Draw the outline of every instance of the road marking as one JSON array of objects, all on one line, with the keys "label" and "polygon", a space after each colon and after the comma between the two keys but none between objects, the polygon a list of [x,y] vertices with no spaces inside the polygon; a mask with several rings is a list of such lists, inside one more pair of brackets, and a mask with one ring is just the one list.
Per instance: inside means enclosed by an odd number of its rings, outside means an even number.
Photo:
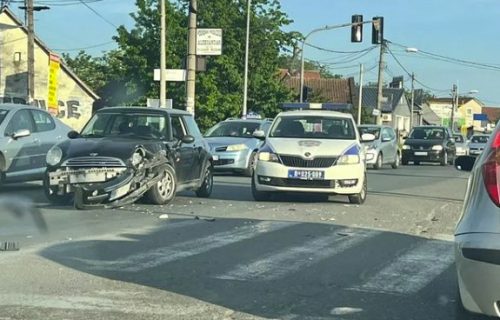
[{"label": "road marking", "polygon": [[354,232],[349,229],[341,229],[332,234],[314,239],[298,246],[292,247],[283,251],[275,252],[267,255],[263,258],[252,262],[249,264],[240,264],[235,268],[224,274],[215,277],[219,279],[230,280],[270,280],[280,278],[322,260],[345,251],[369,238],[381,233],[377,231],[370,231]]},{"label": "road marking", "polygon": [[393,262],[388,265],[372,277],[365,283],[359,286],[350,288],[354,290],[372,292],[380,292],[398,294],[413,294],[423,288],[453,263],[453,255],[452,244],[448,242],[438,241],[425,241],[424,243],[407,252],[400,256]]},{"label": "road marking", "polygon": [[292,222],[274,222],[266,221],[252,225],[248,225],[228,231],[216,233],[208,236],[180,243],[174,244],[168,247],[163,247],[150,250],[123,258],[114,260],[98,260],[74,258],[72,259],[82,262],[92,269],[128,272],[136,272],[147,269],[156,267],[160,265],[184,258],[196,255],[218,248],[256,237],[265,233],[276,231],[296,224]]}]

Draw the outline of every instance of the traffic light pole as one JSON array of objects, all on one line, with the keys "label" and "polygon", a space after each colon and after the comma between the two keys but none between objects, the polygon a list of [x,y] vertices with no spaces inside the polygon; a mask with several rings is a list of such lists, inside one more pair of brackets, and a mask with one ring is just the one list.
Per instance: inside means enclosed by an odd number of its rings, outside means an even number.
[{"label": "traffic light pole", "polygon": [[362,21],[364,22],[352,23],[346,23],[337,25],[325,26],[324,27],[315,29],[308,33],[304,38],[301,45],[301,61],[300,84],[300,101],[302,104],[303,100],[304,78],[304,63],[305,65],[304,56],[304,48],[308,38],[312,35],[319,32],[324,31],[341,28],[355,25],[372,23],[372,21]]},{"label": "traffic light pole", "polygon": [[379,66],[378,72],[377,92],[377,106],[378,114],[376,118],[376,123],[379,125],[383,124],[382,123],[382,110],[381,106],[383,95],[382,96],[383,88],[383,79],[384,61],[385,41],[381,41],[383,42],[380,45]]},{"label": "traffic light pole", "polygon": [[363,88],[363,64],[360,64],[359,86],[359,94],[358,105],[357,124],[360,125],[361,125],[362,106]]}]

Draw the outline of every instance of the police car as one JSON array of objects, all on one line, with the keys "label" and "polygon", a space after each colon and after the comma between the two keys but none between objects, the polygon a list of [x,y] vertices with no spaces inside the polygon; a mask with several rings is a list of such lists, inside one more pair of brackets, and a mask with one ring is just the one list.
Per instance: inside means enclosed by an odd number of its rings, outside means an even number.
[{"label": "police car", "polygon": [[252,179],[252,193],[255,201],[263,201],[268,200],[273,192],[306,192],[347,195],[351,203],[361,204],[366,200],[367,191],[366,169],[364,151],[360,141],[373,141],[375,137],[371,134],[365,134],[361,140],[353,118],[350,114],[326,110],[307,110],[283,111],[275,119],[267,135],[262,132],[254,132],[256,136],[266,141],[259,150],[258,157]]}]

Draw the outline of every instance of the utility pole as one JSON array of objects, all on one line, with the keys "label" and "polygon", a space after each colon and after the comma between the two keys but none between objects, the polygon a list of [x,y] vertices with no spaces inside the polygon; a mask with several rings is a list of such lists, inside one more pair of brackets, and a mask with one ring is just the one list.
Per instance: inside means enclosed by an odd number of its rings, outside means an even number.
[{"label": "utility pole", "polygon": [[247,114],[247,110],[248,88],[248,74],[249,52],[249,45],[250,29],[251,7],[251,0],[247,0],[247,10],[246,33],[246,40],[245,55],[244,78],[244,88],[243,101],[242,116],[245,116]]},{"label": "utility pole", "polygon": [[160,98],[159,104],[161,108],[166,108],[166,48],[166,13],[165,0],[160,0],[160,16],[161,23],[160,21],[161,28],[160,42]]},{"label": "utility pole", "polygon": [[377,103],[377,109],[379,113],[376,118],[376,123],[379,125],[383,124],[382,123],[382,112],[381,107],[383,95],[383,80],[384,60],[383,62],[385,47],[385,42],[383,39],[380,45],[379,64],[378,74]]},{"label": "utility pole", "polygon": [[362,104],[363,90],[363,64],[360,64],[359,86],[359,94],[358,105],[357,124],[360,125],[361,125]]},{"label": "utility pole", "polygon": [[453,133],[454,127],[454,122],[455,108],[455,104],[457,100],[457,85],[454,84],[452,90],[452,102],[451,113],[451,117],[449,126]]},{"label": "utility pole", "polygon": [[34,59],[34,15],[33,10],[34,12],[33,0],[27,0],[26,10],[28,23],[28,47],[27,51],[28,59],[28,89],[27,91],[28,95],[28,99],[27,103],[32,104],[35,94],[35,90],[34,86],[35,82]]},{"label": "utility pole", "polygon": [[195,95],[196,73],[196,40],[197,18],[197,0],[190,0],[189,11],[188,38],[188,46],[187,69],[187,87],[186,94],[187,92],[186,103],[186,110],[194,115],[195,111]]},{"label": "utility pole", "polygon": [[411,97],[410,116],[410,125],[409,130],[410,132],[414,125],[414,84],[415,76],[413,72],[412,71],[411,80]]}]

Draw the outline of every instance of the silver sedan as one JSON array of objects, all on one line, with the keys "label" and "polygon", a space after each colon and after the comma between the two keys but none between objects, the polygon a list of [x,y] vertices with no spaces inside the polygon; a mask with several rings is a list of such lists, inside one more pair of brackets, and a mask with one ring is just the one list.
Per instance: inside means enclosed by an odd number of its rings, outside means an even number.
[{"label": "silver sedan", "polygon": [[38,180],[42,180],[46,167],[46,155],[48,151],[53,145],[66,139],[68,133],[71,129],[46,111],[26,105],[14,104],[0,104],[0,163],[1,183],[10,182],[16,182]]},{"label": "silver sedan", "polygon": [[500,122],[485,147],[484,151],[478,156],[461,156],[456,159],[455,166],[461,171],[471,171],[464,203],[462,215],[455,232],[455,252],[459,289],[462,303],[466,310],[477,313],[500,317],[500,156]]}]

